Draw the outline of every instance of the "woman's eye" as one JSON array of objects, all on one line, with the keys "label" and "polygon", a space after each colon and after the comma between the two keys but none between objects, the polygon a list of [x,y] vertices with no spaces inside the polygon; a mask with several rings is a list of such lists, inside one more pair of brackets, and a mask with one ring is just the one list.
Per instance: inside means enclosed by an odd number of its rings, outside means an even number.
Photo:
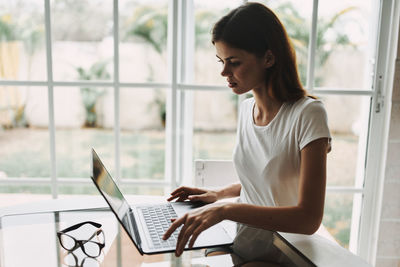
[{"label": "woman's eye", "polygon": [[234,67],[237,66],[241,65],[240,64],[240,62],[231,62],[230,65]]},{"label": "woman's eye", "polygon": [[222,60],[220,59],[216,62],[220,62],[218,63],[224,64]]}]

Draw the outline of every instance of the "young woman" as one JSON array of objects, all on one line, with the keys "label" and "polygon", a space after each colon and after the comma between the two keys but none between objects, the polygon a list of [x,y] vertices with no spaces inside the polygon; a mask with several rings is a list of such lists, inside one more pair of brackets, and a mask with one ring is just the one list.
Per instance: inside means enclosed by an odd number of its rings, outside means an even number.
[{"label": "young woman", "polygon": [[224,198],[240,196],[238,203],[215,203],[176,219],[164,235],[165,240],[182,224],[176,250],[177,257],[181,254],[188,241],[191,247],[200,233],[215,224],[227,219],[239,223],[239,233],[245,227],[261,228],[267,230],[306,234],[312,234],[319,228],[323,215],[326,180],[326,158],[330,148],[330,133],[328,128],[326,111],[320,101],[307,95],[300,82],[296,64],[295,52],[283,26],[275,14],[267,7],[258,3],[248,3],[233,10],[216,23],[212,32],[212,42],[216,49],[217,58],[223,65],[221,75],[227,79],[228,86],[237,94],[243,94],[252,91],[254,98],[244,100],[241,106],[238,120],[237,139],[233,160],[240,182],[217,191],[186,187],[181,187],[172,192],[169,201],[176,199],[180,201],[188,200],[212,203]]}]

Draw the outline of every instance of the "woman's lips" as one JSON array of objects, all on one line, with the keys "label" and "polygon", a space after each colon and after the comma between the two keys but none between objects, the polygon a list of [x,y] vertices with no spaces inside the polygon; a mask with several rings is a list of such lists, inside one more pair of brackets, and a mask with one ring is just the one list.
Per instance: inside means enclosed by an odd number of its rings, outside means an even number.
[{"label": "woman's lips", "polygon": [[238,84],[234,82],[229,82],[228,80],[228,86],[231,88],[236,86]]}]

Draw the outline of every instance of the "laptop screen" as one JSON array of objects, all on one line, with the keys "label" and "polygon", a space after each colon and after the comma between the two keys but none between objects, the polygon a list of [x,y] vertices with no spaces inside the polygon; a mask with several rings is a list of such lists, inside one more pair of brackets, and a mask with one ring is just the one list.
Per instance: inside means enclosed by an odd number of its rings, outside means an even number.
[{"label": "laptop screen", "polygon": [[93,177],[96,183],[113,210],[117,213],[118,218],[122,220],[125,215],[129,210],[129,205],[116,185],[116,184],[111,176],[105,168],[98,156],[94,150],[92,150],[93,162]]},{"label": "laptop screen", "polygon": [[131,211],[130,213],[130,207],[128,203],[117,186],[115,182],[101,161],[96,152],[92,148],[92,160],[93,158],[92,167],[92,179],[100,192],[108,203],[110,207],[123,225],[125,229],[129,232],[131,236],[134,240],[136,244],[140,245],[140,237],[138,236],[136,224]]}]

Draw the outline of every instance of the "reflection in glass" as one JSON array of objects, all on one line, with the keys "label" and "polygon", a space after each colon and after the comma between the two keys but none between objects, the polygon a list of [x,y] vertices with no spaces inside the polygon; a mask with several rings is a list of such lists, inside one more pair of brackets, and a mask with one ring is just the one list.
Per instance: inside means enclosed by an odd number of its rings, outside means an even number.
[{"label": "reflection in glass", "polygon": [[110,175],[101,161],[97,155],[94,150],[92,150],[93,166],[93,173],[91,176],[96,185],[106,199],[109,204],[113,210],[119,218],[121,220],[130,208],[128,204],[125,200],[122,194],[116,185],[115,181]]},{"label": "reflection in glass", "polygon": [[[276,245],[275,239],[280,239],[280,237],[274,232],[242,224],[238,224],[236,237],[232,246],[233,255],[231,255],[234,264],[239,266],[244,262],[248,262],[255,261],[259,263],[263,262],[275,265],[292,267],[297,266],[313,266],[306,264],[295,265],[288,256],[293,256],[293,254],[301,254],[300,252],[288,251],[292,249],[286,249],[285,253],[289,253],[286,256]],[[300,257],[294,256],[295,259]]]},{"label": "reflection in glass", "polygon": [[69,267],[99,267],[100,265],[99,261],[95,258],[90,257],[86,257],[79,259],[74,253],[70,252],[64,257],[63,262],[64,264]]}]

